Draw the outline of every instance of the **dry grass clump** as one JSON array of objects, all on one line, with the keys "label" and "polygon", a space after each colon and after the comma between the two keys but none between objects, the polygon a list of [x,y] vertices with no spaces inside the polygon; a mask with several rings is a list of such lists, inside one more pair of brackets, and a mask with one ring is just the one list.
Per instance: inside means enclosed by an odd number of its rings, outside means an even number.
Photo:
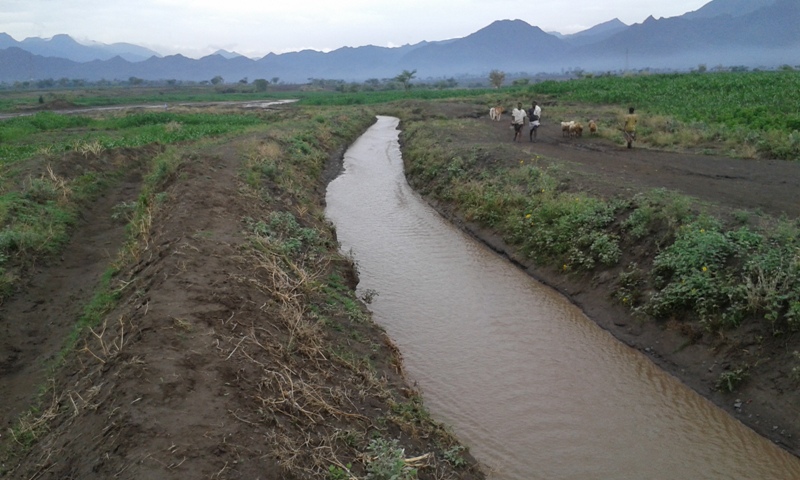
[{"label": "dry grass clump", "polygon": [[73,147],[74,150],[82,155],[86,158],[88,158],[91,156],[97,157],[106,149],[99,140],[87,141],[83,141],[79,140],[79,141],[74,142]]}]

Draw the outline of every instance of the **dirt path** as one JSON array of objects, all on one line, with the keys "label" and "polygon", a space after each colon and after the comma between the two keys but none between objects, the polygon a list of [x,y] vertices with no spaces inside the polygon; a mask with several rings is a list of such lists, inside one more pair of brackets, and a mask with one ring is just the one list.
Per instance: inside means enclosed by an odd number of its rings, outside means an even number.
[{"label": "dirt path", "polygon": [[[791,218],[800,217],[800,162],[769,160],[738,159],[708,155],[684,154],[652,150],[638,147],[628,150],[622,143],[616,144],[609,140],[587,134],[579,138],[564,138],[559,124],[545,119],[539,130],[538,143],[530,143],[526,134],[523,141],[513,145],[522,153],[555,158],[567,166],[576,188],[605,197],[651,188],[666,188],[732,209],[759,211],[778,217],[784,214]],[[488,138],[462,139],[482,143],[507,137],[511,145],[513,135],[506,122],[490,122],[486,119]]]}]

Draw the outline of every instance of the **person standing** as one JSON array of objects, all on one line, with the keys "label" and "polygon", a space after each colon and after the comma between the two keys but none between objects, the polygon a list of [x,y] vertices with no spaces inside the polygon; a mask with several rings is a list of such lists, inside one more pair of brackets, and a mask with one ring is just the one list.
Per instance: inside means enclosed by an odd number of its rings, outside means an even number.
[{"label": "person standing", "polygon": [[538,127],[540,126],[541,108],[536,101],[532,101],[532,108],[528,112],[529,125],[530,129],[529,134],[529,142],[536,142],[537,134]]},{"label": "person standing", "polygon": [[527,115],[526,111],[522,107],[521,101],[519,102],[516,108],[513,109],[511,113],[512,117],[512,125],[514,129],[514,142],[521,138],[521,131],[524,124],[525,119]]},{"label": "person standing", "polygon": [[629,107],[629,113],[625,117],[624,122],[623,133],[625,137],[627,144],[627,148],[631,148],[636,136],[636,127],[638,120],[638,116],[633,112],[635,111],[634,107]]}]

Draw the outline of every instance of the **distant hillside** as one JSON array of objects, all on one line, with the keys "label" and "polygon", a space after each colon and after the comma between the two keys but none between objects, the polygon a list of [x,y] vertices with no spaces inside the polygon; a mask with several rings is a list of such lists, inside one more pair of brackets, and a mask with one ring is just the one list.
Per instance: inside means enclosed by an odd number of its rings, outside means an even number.
[{"label": "distant hillside", "polygon": [[[612,70],[649,68],[658,69],[688,69],[701,64],[768,68],[783,64],[800,65],[800,4],[797,0],[733,0],[750,6],[750,13],[732,16],[723,8],[724,13],[714,17],[687,15],[656,20],[652,16],[640,24],[636,24],[600,42],[580,47],[572,52],[574,59],[587,70],[602,69],[607,65],[613,65]],[[728,0],[716,0],[708,4],[706,13],[712,12],[717,3],[724,4]],[[755,8],[763,3],[768,5]]]},{"label": "distant hillside", "polygon": [[591,28],[574,34],[561,36],[561,37],[571,45],[576,46],[588,45],[596,43],[605,39],[628,28],[628,25],[615,18],[615,19],[599,24]]},{"label": "distant hillside", "polygon": [[422,75],[435,77],[474,72],[487,73],[494,68],[510,72],[538,72],[545,66],[565,57],[571,48],[567,43],[521,20],[503,20],[494,22],[488,26],[466,37],[445,43],[435,43],[420,47],[403,56],[399,64],[402,69],[417,69]]},{"label": "distant hillside", "polygon": [[226,50],[222,49],[220,49],[213,53],[212,55],[219,55],[225,58],[229,59],[238,57],[242,56],[241,54],[234,52],[230,52]]},{"label": "distant hillside", "polygon": [[777,0],[713,0],[698,10],[684,14],[682,18],[691,19],[707,19],[725,15],[729,15],[734,17],[747,15],[761,8],[775,4]]},{"label": "distant hillside", "polygon": [[[344,47],[327,53],[310,50],[277,55],[271,54],[256,60],[222,50],[198,60],[179,55],[160,57],[154,55],[135,61],[104,47],[105,57],[97,57],[97,47],[80,45],[65,34],[47,40],[33,39],[17,42],[5,33],[0,35],[0,83],[52,78],[84,79],[89,81],[140,78],[148,80],[167,80],[204,81],[220,75],[231,84],[241,79],[278,78],[285,82],[305,83],[312,79],[334,79],[359,82],[369,79],[392,78],[404,70],[415,70],[418,80],[465,76],[486,76],[494,68],[517,76],[578,70],[602,72],[647,69],[689,70],[701,64],[766,68],[800,64],[800,0],[713,0],[701,9],[677,17],[657,19],[650,17],[641,23],[628,26],[616,19],[573,35],[559,36],[547,33],[521,20],[499,20],[463,38],[389,48],[372,46]],[[75,60],[78,51],[86,55],[93,47],[91,60]],[[130,55],[137,50],[116,43]],[[53,52],[68,52],[55,59]]]},{"label": "distant hillside", "polygon": [[55,57],[80,62],[88,62],[94,60],[108,60],[116,56],[132,62],[142,61],[152,56],[161,56],[156,52],[143,47],[127,43],[116,43],[109,45],[96,42],[89,45],[84,45],[76,41],[68,35],[63,34],[57,35],[49,39],[44,39],[35,37],[27,38],[21,41],[17,41],[5,33],[0,33],[0,48],[17,47],[34,54],[46,57]]}]

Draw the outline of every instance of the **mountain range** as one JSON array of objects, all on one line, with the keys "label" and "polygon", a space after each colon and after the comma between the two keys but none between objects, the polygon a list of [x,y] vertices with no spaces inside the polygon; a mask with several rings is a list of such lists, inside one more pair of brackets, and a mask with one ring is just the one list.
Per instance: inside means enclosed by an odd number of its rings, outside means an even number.
[{"label": "mountain range", "polygon": [[463,38],[419,43],[395,48],[371,46],[345,47],[327,53],[311,50],[280,54],[269,54],[259,59],[251,59],[232,52],[220,51],[197,60],[180,55],[161,56],[145,48],[126,43],[82,45],[67,35],[58,35],[48,40],[29,38],[19,42],[0,32],[0,82],[9,83],[39,79],[126,80],[133,77],[149,80],[204,81],[220,75],[229,83],[245,78],[279,78],[286,83],[303,83],[313,78],[358,81],[393,77],[405,70],[415,70],[417,79],[485,76],[494,69],[517,75],[529,75],[579,70],[590,72],[615,72],[644,69],[681,71],[695,68],[699,65],[759,68],[773,68],[783,65],[800,66],[800,0],[713,0],[698,10],[674,17],[657,19],[650,17],[640,24],[628,25],[616,19],[572,35],[549,33],[522,20],[499,20]]}]

